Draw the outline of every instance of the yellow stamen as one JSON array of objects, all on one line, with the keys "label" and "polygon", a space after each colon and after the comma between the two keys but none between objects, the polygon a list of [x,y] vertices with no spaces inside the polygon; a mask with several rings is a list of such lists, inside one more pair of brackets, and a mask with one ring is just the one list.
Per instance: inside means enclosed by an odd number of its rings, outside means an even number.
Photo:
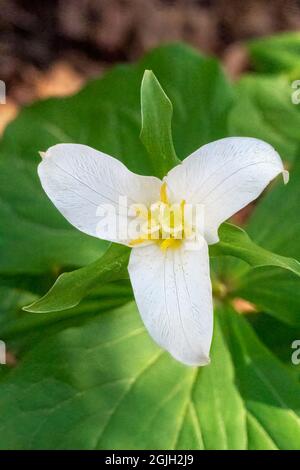
[{"label": "yellow stamen", "polygon": [[161,202],[166,203],[164,204],[169,204],[169,202],[167,194],[167,186],[166,182],[164,182],[161,187],[160,192],[160,196]]},{"label": "yellow stamen", "polygon": [[160,247],[162,251],[166,251],[169,248],[177,248],[180,246],[181,242],[181,240],[172,238],[167,238],[169,239],[165,239],[160,245]]},{"label": "yellow stamen", "polygon": [[166,182],[163,182],[160,189],[160,201],[152,204],[150,209],[148,209],[142,205],[135,205],[136,215],[146,220],[142,228],[142,233],[140,237],[135,239],[130,242],[130,246],[134,247],[148,241],[157,242],[162,251],[166,251],[169,248],[178,248],[181,244],[182,238],[185,238],[186,234],[185,219],[184,215],[185,207],[185,200],[181,200],[180,204],[170,204],[167,192],[167,186]]},{"label": "yellow stamen", "polygon": [[137,208],[136,211],[136,215],[139,217],[141,217],[145,219],[149,219],[150,215],[150,214],[146,208]]},{"label": "yellow stamen", "polygon": [[135,246],[140,244],[143,243],[148,240],[148,233],[145,237],[141,237],[130,241],[129,245],[131,246]]}]

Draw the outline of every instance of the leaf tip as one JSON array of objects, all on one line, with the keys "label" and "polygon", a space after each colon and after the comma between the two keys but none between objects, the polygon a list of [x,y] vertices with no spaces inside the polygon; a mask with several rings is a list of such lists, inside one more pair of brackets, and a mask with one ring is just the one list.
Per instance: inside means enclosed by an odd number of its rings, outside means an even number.
[{"label": "leaf tip", "polygon": [[40,300],[40,299],[36,301],[35,301],[28,305],[22,307],[22,310],[29,313],[44,313],[48,312],[42,308],[39,308]]},{"label": "leaf tip", "polygon": [[35,304],[33,303],[22,307],[22,309],[23,311],[33,313],[34,311],[34,309],[30,308]]},{"label": "leaf tip", "polygon": [[153,69],[145,69],[144,74],[145,75],[154,75],[153,71],[151,70]]},{"label": "leaf tip", "polygon": [[142,80],[142,87],[148,79],[149,80],[150,80],[154,78],[154,79],[156,78],[155,75],[151,69],[145,69],[144,72]]}]

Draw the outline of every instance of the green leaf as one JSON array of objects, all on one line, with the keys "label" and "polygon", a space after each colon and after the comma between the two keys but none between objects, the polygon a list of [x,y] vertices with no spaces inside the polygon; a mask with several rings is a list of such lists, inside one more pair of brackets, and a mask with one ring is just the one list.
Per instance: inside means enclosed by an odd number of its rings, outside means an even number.
[{"label": "green leaf", "polygon": [[254,267],[269,266],[274,266],[282,268],[291,272],[300,277],[300,263],[294,259],[278,255],[263,248],[254,243],[243,229],[234,225],[227,223],[221,225],[219,232],[220,243],[210,246],[210,252],[211,256],[220,256],[224,255],[237,257]]},{"label": "green leaf", "polygon": [[255,417],[250,413],[247,416],[247,420],[248,442],[249,450],[278,450],[278,448],[259,421],[257,421]]},{"label": "green leaf", "polygon": [[259,340],[245,319],[228,308],[220,316],[223,327],[227,332],[227,338],[234,363],[236,376],[239,386],[239,390],[248,414],[249,449],[261,448],[298,449],[300,444],[300,385],[289,372],[268,350]]},{"label": "green leaf", "polygon": [[137,64],[116,67],[99,80],[94,80],[75,96],[49,100],[24,108],[14,122],[9,125],[0,144],[0,273],[8,275],[30,273],[35,274],[52,272],[56,274],[66,269],[78,267],[91,263],[100,257],[108,245],[95,238],[82,234],[67,223],[44,194],[37,176],[37,166],[40,160],[38,152],[60,142],[70,142],[86,144],[119,158],[135,173],[156,175],[156,165],[149,157],[139,138],[141,124],[140,105],[140,86],[145,69],[152,69],[174,105],[173,125],[175,146],[181,159],[203,144],[226,135],[228,111],[232,103],[232,91],[217,61],[205,59],[192,49],[183,45],[174,45],[160,48],[150,53]]},{"label": "green leaf", "polygon": [[295,257],[300,260],[300,245],[298,241],[300,234],[299,206],[300,196],[300,159],[297,159],[294,164],[290,172],[290,178],[289,182],[286,186],[282,185],[280,181],[268,192],[264,196],[253,212],[247,224],[247,230],[252,238],[267,249],[276,251],[282,255]]},{"label": "green leaf", "polygon": [[172,104],[159,83],[153,72],[149,70],[146,70],[143,77],[141,88],[141,97],[142,127],[140,137],[147,150],[159,177],[163,178],[172,167],[176,166],[180,162],[177,158],[173,143],[171,125],[173,111]]},{"label": "green leaf", "polygon": [[12,342],[14,347],[18,349],[23,346],[26,351],[31,344],[35,344],[42,338],[71,326],[78,326],[84,324],[92,318],[98,317],[101,313],[118,307],[132,301],[133,295],[131,286],[129,280],[120,280],[97,286],[78,306],[62,311],[52,312],[51,315],[45,314],[34,315],[23,310],[23,305],[38,299],[32,293],[13,289],[3,289],[3,294],[4,298],[0,299],[0,338],[6,341]]},{"label": "green leaf", "polygon": [[296,78],[298,78],[297,74],[299,74],[300,68],[300,34],[297,32],[291,32],[282,34],[253,40],[248,42],[248,46],[252,60],[256,69],[261,72],[271,73],[294,72]]},{"label": "green leaf", "polygon": [[298,154],[298,150],[300,145],[299,128],[300,124],[300,107],[292,103],[292,94],[295,90],[292,89],[290,80],[286,77],[250,75],[246,75],[236,84],[236,89],[238,96],[229,118],[229,131],[231,135],[236,135],[259,138],[273,145],[283,159],[283,160],[294,161]]},{"label": "green leaf", "polygon": [[272,316],[259,313],[255,314],[253,313],[246,317],[260,339],[289,369],[299,381],[300,377],[300,369],[298,365],[291,362],[291,355],[294,351],[291,344],[298,338],[300,338],[300,326],[290,326],[283,323]]},{"label": "green leaf", "polygon": [[194,392],[192,396],[195,404],[195,408],[203,437],[204,444],[204,448],[209,449],[244,449],[247,447],[246,424],[246,416],[245,409],[236,384],[235,375],[232,358],[229,353],[219,321],[219,316],[215,315],[214,334],[211,353],[211,364],[206,367],[197,369],[197,379],[194,384]]},{"label": "green leaf", "polygon": [[5,449],[139,449],[246,448],[246,425],[244,408],[235,383],[231,359],[217,322],[212,355],[212,362],[209,367],[197,369],[183,366],[171,358],[154,344],[145,330],[134,305],[130,304],[117,310],[101,314],[101,320],[92,317],[80,327],[70,327],[46,337],[42,333],[39,341],[34,341],[30,351],[25,352],[17,367],[6,374],[1,381],[0,400],[2,411],[0,448]]},{"label": "green leaf", "polygon": [[[32,293],[21,290],[22,289],[8,288],[7,286],[3,287],[0,284],[0,331],[4,328],[9,321],[11,317],[13,317],[17,311],[21,310],[22,306],[27,302],[32,302],[35,297]],[[0,339],[1,337],[2,340],[3,336],[0,332]]]},{"label": "green leaf", "polygon": [[[298,159],[290,173],[290,183],[286,186],[279,184],[268,193],[256,208],[248,224],[247,230],[253,239],[265,248],[286,256],[291,256],[300,260],[300,247],[299,242],[300,234],[299,211],[300,189],[300,163]],[[263,310],[290,325],[300,325],[300,306],[299,279],[293,274],[280,269],[267,267],[254,269],[250,271],[244,267],[239,267],[235,276],[240,276],[236,285],[235,295],[242,297],[256,304]]]},{"label": "green leaf", "polygon": [[232,295],[243,298],[255,304],[260,310],[270,314],[285,323],[292,326],[300,326],[300,301],[299,278],[292,274],[282,271],[282,269],[266,268],[258,268],[250,271],[246,270],[240,277]]},{"label": "green leaf", "polygon": [[3,374],[0,384],[1,432],[0,448],[5,449],[226,449],[271,448],[289,449],[300,445],[300,386],[280,363],[259,341],[244,318],[227,309],[218,309],[211,355],[211,364],[203,368],[192,368],[181,365],[155,345],[144,328],[133,303],[116,310],[101,314],[101,319],[90,316],[78,325],[50,331],[47,338],[44,332],[20,353],[18,366]]},{"label": "green leaf", "polygon": [[128,277],[127,267],[130,253],[130,249],[124,246],[113,244],[101,258],[93,263],[75,271],[61,274],[49,291],[40,299],[29,305],[23,308],[26,311],[36,313],[44,313],[64,310],[78,305],[83,298],[88,295],[95,286]]}]

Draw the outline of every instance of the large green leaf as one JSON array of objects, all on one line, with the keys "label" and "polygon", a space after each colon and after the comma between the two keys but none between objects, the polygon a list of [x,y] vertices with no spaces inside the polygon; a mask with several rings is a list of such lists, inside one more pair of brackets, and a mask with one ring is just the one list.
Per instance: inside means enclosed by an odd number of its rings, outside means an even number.
[{"label": "large green leaf", "polygon": [[281,269],[268,268],[264,267],[251,270],[251,271],[246,270],[239,278],[235,289],[233,295],[243,298],[253,303],[258,306],[260,310],[269,313],[278,319],[292,326],[300,326],[300,301],[299,278],[292,274],[285,272]]},{"label": "large green leaf", "polygon": [[52,331],[46,338],[42,332],[38,341],[33,341],[30,350],[21,354],[19,365],[2,376],[0,391],[0,401],[2,412],[0,428],[2,437],[0,443],[1,449],[128,449],[243,449],[249,447],[290,449],[299,447],[300,441],[299,409],[300,386],[279,362],[261,344],[245,320],[233,312],[221,309],[217,314],[210,365],[203,368],[189,368],[176,362],[154,344],[143,327],[133,303],[119,309],[102,314],[97,318],[91,316],[82,324]]},{"label": "large green leaf", "polygon": [[227,338],[230,348],[235,368],[235,372],[240,393],[244,401],[248,416],[248,432],[249,440],[248,444],[250,449],[272,448],[285,449],[299,449],[300,443],[300,384],[276,358],[260,342],[246,320],[228,308],[220,317],[227,332]]},{"label": "large green leaf", "polygon": [[94,288],[81,305],[62,311],[52,312],[51,315],[45,314],[33,314],[22,310],[23,305],[36,300],[36,296],[29,292],[12,289],[0,289],[0,295],[3,291],[3,298],[0,297],[0,338],[11,342],[18,350],[23,347],[27,350],[34,343],[41,339],[45,338],[54,331],[61,331],[67,327],[80,325],[86,322],[91,318],[98,317],[102,312],[107,311],[125,304],[132,300],[133,296],[131,285],[126,279],[122,281],[113,282]]},{"label": "large green leaf", "polygon": [[35,299],[35,295],[29,292],[27,292],[21,289],[11,288],[6,287],[8,286],[3,287],[0,285],[0,337],[2,340],[2,331],[10,321],[14,318],[21,309],[24,304],[31,302]]},{"label": "large green leaf", "polygon": [[[300,247],[299,243],[300,233],[299,211],[300,193],[300,160],[297,160],[290,174],[290,182],[284,188],[280,183],[267,194],[256,208],[247,226],[248,233],[258,244],[265,248],[285,256],[291,256],[300,260]],[[281,320],[291,325],[300,325],[300,308],[299,279],[293,274],[277,268],[259,267],[251,271],[243,266],[239,270],[239,279],[236,285],[235,295],[245,298],[255,303],[262,309],[272,314]]]},{"label": "large green leaf", "polygon": [[299,365],[295,364],[291,361],[291,355],[293,351],[292,345],[296,338],[300,338],[300,326],[297,327],[284,324],[272,316],[259,313],[253,313],[247,317],[247,318],[254,329],[258,336],[275,355],[285,364],[298,380],[300,380],[300,370]]},{"label": "large green leaf", "polygon": [[172,359],[154,344],[142,325],[138,314],[133,304],[121,309],[101,315],[101,321],[94,319],[76,328],[72,327],[41,340],[22,359],[21,364],[3,378],[0,389],[0,400],[2,412],[1,426],[1,448],[27,449],[53,448],[139,448],[143,449],[164,448],[246,448],[245,412],[235,384],[231,359],[224,342],[220,328],[216,326],[211,366],[201,369],[184,367]]},{"label": "large green leaf", "polygon": [[299,78],[296,75],[300,70],[300,34],[297,32],[291,32],[269,37],[261,38],[249,41],[248,46],[254,66],[258,71],[270,73],[294,72],[295,73],[295,78]]},{"label": "large green leaf", "polygon": [[300,143],[299,131],[300,121],[300,113],[299,106],[293,104],[291,99],[293,90],[289,78],[282,76],[265,76],[249,75],[242,78],[238,83],[236,88],[238,95],[235,105],[230,114],[229,123],[229,131],[231,135],[237,135],[255,137],[264,140],[274,146],[284,160],[293,161],[297,156]]}]

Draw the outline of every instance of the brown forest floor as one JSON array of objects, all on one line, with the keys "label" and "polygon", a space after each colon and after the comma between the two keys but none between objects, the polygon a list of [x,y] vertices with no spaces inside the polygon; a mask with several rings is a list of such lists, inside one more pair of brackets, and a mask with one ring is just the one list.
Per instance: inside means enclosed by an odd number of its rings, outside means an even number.
[{"label": "brown forest floor", "polygon": [[0,78],[6,82],[8,95],[11,102],[19,104],[27,103],[39,97],[69,93],[75,90],[88,78],[99,74],[114,63],[132,61],[139,57],[147,50],[161,43],[177,40],[184,40],[202,51],[215,54],[221,57],[230,75],[237,76],[247,65],[247,59],[239,43],[247,38],[260,36],[286,30],[295,30],[300,28],[300,2],[295,0],[46,0],[0,0]]}]

